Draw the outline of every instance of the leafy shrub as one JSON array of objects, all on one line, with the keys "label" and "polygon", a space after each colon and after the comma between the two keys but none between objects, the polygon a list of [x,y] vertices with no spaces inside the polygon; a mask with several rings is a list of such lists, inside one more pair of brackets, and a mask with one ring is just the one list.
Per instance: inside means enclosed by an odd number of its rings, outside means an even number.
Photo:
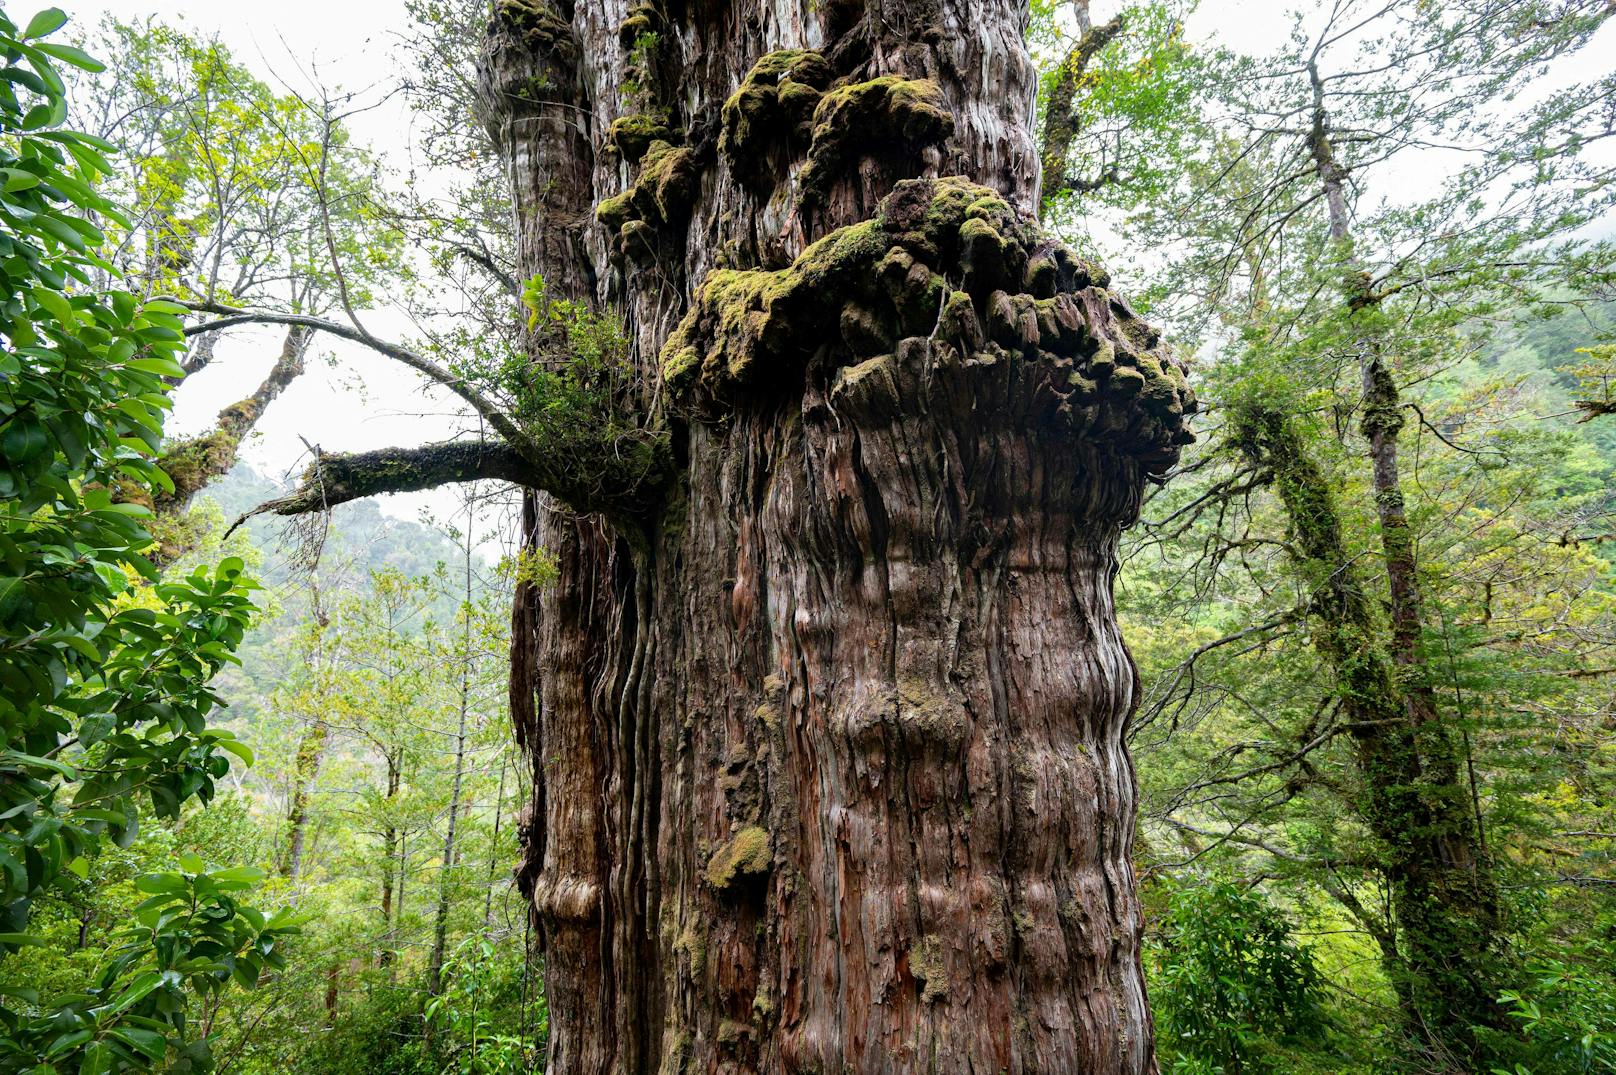
[{"label": "leafy shrub", "polygon": [[1580,1075],[1616,1071],[1616,945],[1611,944],[1612,924],[1608,922],[1596,936],[1551,958],[1542,955],[1528,964],[1524,982],[1518,989],[1505,991],[1500,998],[1521,1028],[1518,1041],[1493,1033],[1488,1043],[1495,1053],[1515,1060],[1513,1066],[1493,1068],[1494,1075]]},{"label": "leafy shrub", "polygon": [[1215,1075],[1279,1070],[1265,1059],[1273,1040],[1323,1035],[1327,1023],[1320,999],[1322,982],[1310,950],[1296,941],[1289,921],[1260,895],[1235,884],[1216,882],[1184,887],[1173,894],[1153,960],[1151,989],[1157,1012],[1158,1043],[1169,1070],[1178,1075]]}]

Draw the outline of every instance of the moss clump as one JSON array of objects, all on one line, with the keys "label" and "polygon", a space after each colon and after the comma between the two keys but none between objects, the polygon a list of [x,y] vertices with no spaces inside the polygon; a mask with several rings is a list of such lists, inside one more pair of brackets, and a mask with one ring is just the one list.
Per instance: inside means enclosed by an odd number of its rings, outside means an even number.
[{"label": "moss clump", "polygon": [[766,980],[761,980],[755,992],[752,1004],[752,1014],[755,1021],[761,1022],[766,1020],[774,1011],[773,993],[772,984]]},{"label": "moss clump", "polygon": [[657,238],[685,223],[697,189],[699,171],[694,151],[662,140],[651,141],[643,155],[639,174],[627,190],[597,205],[596,216],[612,235],[620,252],[638,260],[647,260],[656,254]]},{"label": "moss clump", "polygon": [[685,959],[692,981],[700,981],[705,970],[707,955],[707,939],[704,933],[700,932],[694,924],[687,924],[674,943],[674,952]]},{"label": "moss clump", "polygon": [[760,58],[722,107],[719,147],[739,173],[752,177],[768,174],[763,158],[766,147],[782,137],[796,137],[806,141],[816,108],[832,78],[832,70],[820,54],[811,50],[791,49],[768,53]]},{"label": "moss clump", "polygon": [[945,141],[954,130],[954,121],[946,107],[939,86],[931,80],[911,80],[887,76],[839,87],[822,95],[813,114],[812,139],[806,162],[799,176],[800,201],[806,206],[815,203],[845,171],[863,155],[915,160],[922,151]]},{"label": "moss clump", "polygon": [[662,26],[662,16],[653,4],[641,3],[631,7],[627,16],[618,28],[618,38],[623,49],[632,50],[648,35],[660,33]]},{"label": "moss clump", "polygon": [[239,412],[243,415],[255,413],[257,408],[253,401],[246,400],[223,410],[219,425],[208,433],[175,443],[158,459],[158,464],[174,485],[174,491],[155,490],[151,506],[161,513],[181,509],[213,479],[229,471],[236,461],[239,448],[239,436],[231,430],[246,427],[227,424],[227,417]]},{"label": "moss clump", "polygon": [[662,117],[643,113],[622,116],[610,124],[606,138],[607,151],[617,154],[630,163],[639,162],[655,142],[671,143],[674,139],[672,132]]},{"label": "moss clump", "polygon": [[888,242],[877,219],[838,230],[807,248],[788,269],[776,270],[714,270],[698,289],[695,305],[670,338],[662,351],[664,383],[676,396],[687,392],[697,377],[713,382],[758,383],[775,369],[774,364],[758,362],[785,353],[800,341],[797,335],[805,325],[822,323],[833,309],[839,318],[840,299],[858,274],[868,275],[868,269],[885,250]]},{"label": "moss clump", "polygon": [[728,889],[740,876],[765,874],[773,863],[768,832],[759,826],[749,826],[740,830],[713,853],[705,874],[708,884],[716,890]]},{"label": "moss clump", "polygon": [[1182,367],[1160,347],[1160,336],[1103,286],[1104,273],[1049,239],[992,190],[953,177],[899,182],[874,218],[833,232],[804,250],[788,268],[773,270],[713,270],[698,288],[691,308],[666,343],[661,355],[664,384],[675,402],[724,412],[740,397],[796,380],[811,363],[827,377],[832,392],[860,398],[895,397],[909,381],[901,369],[909,359],[974,369],[998,368],[1000,384],[1014,383],[1031,419],[1055,422],[1078,434],[1106,440],[1155,469],[1170,464],[1190,437],[1183,420],[1196,407]]},{"label": "moss clump", "polygon": [[922,983],[921,998],[928,1003],[935,1003],[947,998],[949,983],[942,945],[936,937],[925,936],[921,938],[909,952],[909,968],[916,981]]},{"label": "moss clump", "polygon": [[570,21],[548,0],[498,0],[495,6],[495,16],[518,34],[529,48],[535,51],[558,52],[573,55],[576,51]]}]

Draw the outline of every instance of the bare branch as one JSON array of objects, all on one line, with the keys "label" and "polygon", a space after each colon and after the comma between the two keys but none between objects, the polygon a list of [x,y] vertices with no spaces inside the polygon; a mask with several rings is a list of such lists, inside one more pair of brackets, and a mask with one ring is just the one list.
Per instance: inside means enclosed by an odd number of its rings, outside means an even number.
[{"label": "bare branch", "polygon": [[221,315],[217,319],[185,327],[184,334],[190,336],[245,324],[274,324],[304,326],[362,344],[419,372],[458,395],[469,404],[511,445],[526,446],[529,440],[515,424],[496,404],[452,372],[433,360],[398,344],[381,340],[362,328],[319,317],[271,311],[245,310],[214,303],[170,299],[193,310]]}]

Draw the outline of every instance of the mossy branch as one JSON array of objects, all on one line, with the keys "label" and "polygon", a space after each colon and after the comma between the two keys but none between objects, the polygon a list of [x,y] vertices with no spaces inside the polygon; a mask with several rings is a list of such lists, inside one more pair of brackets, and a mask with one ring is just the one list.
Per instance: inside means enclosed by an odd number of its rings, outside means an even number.
[{"label": "mossy branch", "polygon": [[1119,177],[1114,167],[1089,180],[1075,178],[1068,173],[1071,148],[1084,123],[1077,104],[1078,91],[1083,78],[1095,56],[1124,30],[1123,16],[1119,14],[1103,25],[1085,27],[1078,41],[1063,60],[1046,106],[1043,135],[1042,190],[1045,203],[1067,191],[1088,193],[1117,181]]},{"label": "mossy branch", "polygon": [[267,513],[290,516],[323,511],[347,502],[384,493],[413,492],[449,484],[490,479],[536,488],[534,469],[524,455],[502,441],[478,439],[433,443],[411,448],[388,448],[354,454],[325,454],[316,449],[314,462],[306,469],[297,489],[287,496],[266,501],[237,519],[231,531],[253,516]]}]

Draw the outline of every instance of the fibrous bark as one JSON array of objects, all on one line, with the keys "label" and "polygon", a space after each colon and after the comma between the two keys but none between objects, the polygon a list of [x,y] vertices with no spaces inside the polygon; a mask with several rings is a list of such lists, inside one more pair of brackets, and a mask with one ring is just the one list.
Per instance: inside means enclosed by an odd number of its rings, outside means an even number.
[{"label": "fibrous bark", "polygon": [[1121,734],[1138,690],[1110,602],[1118,533],[1136,517],[1143,481],[1174,462],[1193,403],[1181,371],[1099,271],[1048,240],[1032,224],[1040,166],[1030,133],[1034,83],[1020,3],[951,0],[637,5],[500,0],[490,27],[481,88],[486,123],[511,163],[521,276],[542,275],[549,294],[622,310],[647,421],[668,431],[676,473],[632,527],[581,514],[543,493],[528,497],[527,536],[557,560],[556,583],[519,589],[513,636],[513,711],[535,775],[519,875],[542,930],[553,1072],[810,1071],[1152,1071],[1155,1065],[1138,951],[1140,921],[1130,858],[1136,788]]}]

